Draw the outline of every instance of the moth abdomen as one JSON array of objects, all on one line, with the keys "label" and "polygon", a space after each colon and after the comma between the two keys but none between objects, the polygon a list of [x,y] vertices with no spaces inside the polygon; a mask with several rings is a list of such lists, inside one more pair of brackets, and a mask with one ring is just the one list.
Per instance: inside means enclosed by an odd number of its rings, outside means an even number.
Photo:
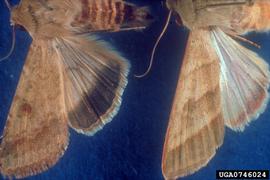
[{"label": "moth abdomen", "polygon": [[243,14],[245,14],[245,15],[240,24],[240,25],[244,32],[255,31],[266,31],[270,29],[270,11],[269,13],[270,2],[266,0],[262,0],[260,1],[256,1],[253,5],[248,7],[245,9]]},{"label": "moth abdomen", "polygon": [[83,31],[87,31],[91,32],[96,31],[117,31],[121,29],[130,28],[143,27],[147,25],[149,21],[152,17],[149,13],[148,9],[144,7],[141,8],[129,3],[123,1],[115,0],[102,0],[98,1],[86,0],[81,0],[81,7],[82,5],[81,11],[75,18],[74,22],[72,24],[73,27],[79,27]]}]

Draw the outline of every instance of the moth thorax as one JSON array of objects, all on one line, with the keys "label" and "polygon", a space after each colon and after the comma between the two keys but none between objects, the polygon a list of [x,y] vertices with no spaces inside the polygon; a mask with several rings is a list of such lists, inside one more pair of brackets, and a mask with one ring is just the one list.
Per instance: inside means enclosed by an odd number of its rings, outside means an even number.
[{"label": "moth thorax", "polygon": [[[35,23],[38,23],[35,21],[37,20],[32,17],[33,16],[29,10],[20,4],[21,5],[16,6],[12,8],[10,21],[12,25],[19,25],[19,27],[23,27],[23,29],[27,30],[30,34],[31,35],[35,30]],[[32,10],[33,9],[29,8],[30,9]],[[35,22],[33,22],[34,20]]]}]

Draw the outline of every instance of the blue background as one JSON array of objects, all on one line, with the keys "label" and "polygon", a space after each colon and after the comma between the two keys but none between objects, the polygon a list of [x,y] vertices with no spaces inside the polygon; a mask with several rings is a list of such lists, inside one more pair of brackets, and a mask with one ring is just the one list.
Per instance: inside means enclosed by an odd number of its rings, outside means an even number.
[{"label": "blue background", "polygon": [[[147,67],[152,49],[156,40],[164,25],[168,12],[164,2],[147,0],[133,0],[140,5],[150,5],[155,16],[155,20],[147,30],[136,32],[106,33],[100,36],[109,42],[129,60],[132,66],[128,85],[124,93],[122,105],[119,112],[112,121],[92,137],[88,137],[77,133],[70,129],[70,144],[65,154],[54,167],[43,173],[27,179],[89,179],[93,180],[112,179],[150,179],[156,180],[163,179],[161,171],[161,163],[162,149],[171,106],[188,33],[187,29],[177,26],[172,18],[170,25],[157,50],[153,67],[150,74],[141,80],[133,77],[134,73],[143,72]],[[243,133],[234,132],[227,128],[223,146],[219,148],[216,155],[207,166],[196,173],[183,179],[192,180],[196,179],[207,180],[215,179],[215,169],[270,169],[270,111],[268,107],[265,112],[248,126]],[[16,46],[10,58],[0,63],[0,133],[3,130],[8,112],[31,40],[30,36],[22,30],[16,30]],[[9,23],[9,13],[3,1],[0,1],[0,57],[4,56],[10,49],[12,32]],[[261,45],[261,49],[252,48],[270,63],[270,35],[266,33],[251,33],[248,38]],[[18,1],[11,1],[16,4]]]}]

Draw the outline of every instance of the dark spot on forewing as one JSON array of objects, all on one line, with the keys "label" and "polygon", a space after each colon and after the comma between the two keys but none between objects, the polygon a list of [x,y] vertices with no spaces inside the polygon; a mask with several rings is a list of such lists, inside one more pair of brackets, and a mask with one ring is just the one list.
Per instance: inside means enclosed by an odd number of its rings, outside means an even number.
[{"label": "dark spot on forewing", "polygon": [[23,103],[20,107],[20,110],[23,116],[27,116],[31,114],[32,113],[32,109],[31,105],[27,103]]}]

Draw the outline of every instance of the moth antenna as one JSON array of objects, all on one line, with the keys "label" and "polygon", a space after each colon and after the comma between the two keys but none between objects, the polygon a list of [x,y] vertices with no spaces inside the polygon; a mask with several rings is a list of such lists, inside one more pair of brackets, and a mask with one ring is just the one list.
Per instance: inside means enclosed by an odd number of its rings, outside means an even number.
[{"label": "moth antenna", "polygon": [[12,33],[12,44],[11,48],[9,52],[5,57],[1,58],[0,57],[0,62],[8,58],[12,53],[14,49],[15,45],[15,38],[16,40],[15,33],[15,27],[13,24]]},{"label": "moth antenna", "polygon": [[7,1],[9,0],[5,0],[6,5],[8,8],[10,12],[11,10],[11,6],[9,2]]},{"label": "moth antenna", "polygon": [[228,33],[228,35],[232,36],[232,37],[240,40],[244,42],[254,46],[255,47],[260,49],[261,47],[261,46],[254,42],[245,38],[233,33]]},{"label": "moth antenna", "polygon": [[167,18],[166,23],[161,33],[158,38],[152,51],[150,62],[148,68],[143,74],[139,75],[133,75],[137,78],[141,78],[146,76],[150,71],[152,67],[153,62],[156,49],[161,39],[165,33],[167,29],[171,18],[172,12],[172,11],[171,9]]}]

